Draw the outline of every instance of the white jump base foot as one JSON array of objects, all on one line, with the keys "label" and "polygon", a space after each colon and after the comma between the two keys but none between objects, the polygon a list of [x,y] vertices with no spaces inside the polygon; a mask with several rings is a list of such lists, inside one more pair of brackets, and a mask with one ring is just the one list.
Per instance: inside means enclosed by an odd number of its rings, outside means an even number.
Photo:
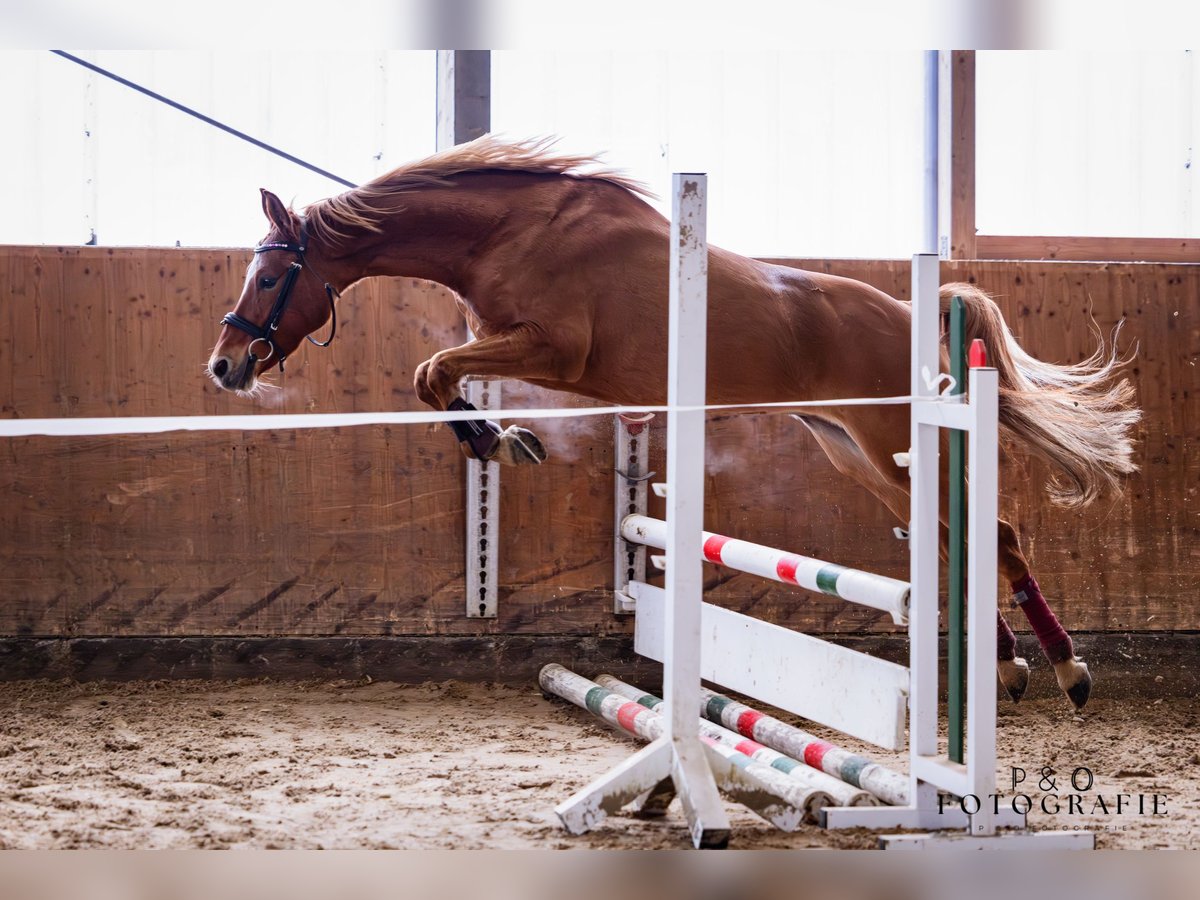
[{"label": "white jump base foot", "polygon": [[936,851],[963,850],[1095,850],[1094,834],[1090,832],[1060,831],[1007,831],[985,836],[979,836],[961,833],[881,834],[878,839],[880,848],[888,850],[932,850]]},{"label": "white jump base foot", "polygon": [[971,834],[971,817],[955,806],[943,810],[885,806],[881,807],[827,807],[821,811],[821,825],[827,829],[864,828],[875,831],[892,828],[912,829],[921,833],[882,834],[877,838],[880,849],[919,850],[973,850],[1004,849],[1043,850],[1094,849],[1094,833],[1079,831],[1028,831],[1025,816],[1008,809],[992,816],[991,828],[1000,829],[989,834]]},{"label": "white jump base foot", "polygon": [[[936,831],[957,831],[966,832],[972,827],[971,818],[956,805],[949,804],[940,812],[935,808],[930,809],[911,807],[884,806],[870,807],[827,807],[821,811],[821,825],[830,830],[854,828],[865,828],[877,831],[889,828],[917,829]],[[991,828],[1007,828],[1024,829],[1026,825],[1025,815],[1006,810],[992,817]]]}]

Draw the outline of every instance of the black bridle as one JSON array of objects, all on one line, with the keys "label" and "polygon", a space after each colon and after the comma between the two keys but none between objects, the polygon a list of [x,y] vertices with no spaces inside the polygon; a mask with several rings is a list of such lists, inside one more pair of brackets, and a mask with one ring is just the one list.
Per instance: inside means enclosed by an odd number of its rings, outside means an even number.
[{"label": "black bridle", "polygon": [[[280,371],[284,370],[285,357],[274,343],[273,336],[287,307],[294,284],[308,262],[305,255],[307,248],[307,230],[305,222],[301,219],[300,243],[282,242],[269,242],[254,247],[255,254],[273,250],[287,251],[295,254],[299,261],[292,262],[284,275],[277,297],[264,325],[260,326],[232,312],[228,313],[220,320],[221,324],[235,327],[254,338],[248,348],[249,366],[253,367],[260,360],[254,353],[254,346],[260,341],[266,343],[270,351],[262,360],[269,360],[274,355],[278,356]],[[335,300],[341,295],[329,282],[325,282],[324,287],[329,299],[332,323],[328,339],[321,343],[306,334],[307,341],[318,347],[328,347],[335,337],[337,324]]]}]

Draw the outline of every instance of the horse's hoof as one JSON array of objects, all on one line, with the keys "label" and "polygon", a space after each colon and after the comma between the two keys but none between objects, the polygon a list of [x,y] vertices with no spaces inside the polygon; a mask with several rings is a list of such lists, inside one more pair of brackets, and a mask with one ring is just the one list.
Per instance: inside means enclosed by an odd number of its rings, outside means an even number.
[{"label": "horse's hoof", "polygon": [[496,449],[491,458],[502,465],[539,465],[547,459],[547,453],[540,439],[530,430],[513,425],[502,432]]},{"label": "horse's hoof", "polygon": [[1087,703],[1092,689],[1092,678],[1086,664],[1080,659],[1073,657],[1062,662],[1054,664],[1054,670],[1059,687],[1067,696],[1077,710],[1081,710]]},{"label": "horse's hoof", "polygon": [[1010,660],[997,660],[997,670],[1000,680],[1012,702],[1019,702],[1027,690],[1029,679],[1029,665],[1025,659],[1018,657]]}]

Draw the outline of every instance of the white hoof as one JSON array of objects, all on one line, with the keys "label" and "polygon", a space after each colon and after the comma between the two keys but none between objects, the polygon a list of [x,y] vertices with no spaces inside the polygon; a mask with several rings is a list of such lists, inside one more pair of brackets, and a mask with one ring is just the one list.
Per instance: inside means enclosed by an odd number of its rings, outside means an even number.
[{"label": "white hoof", "polygon": [[1086,664],[1077,657],[1053,665],[1057,682],[1060,688],[1067,696],[1077,710],[1082,709],[1089,699],[1092,687],[1092,678]]},{"label": "white hoof", "polygon": [[491,459],[503,465],[540,465],[547,457],[547,453],[542,443],[533,432],[515,425],[504,430],[499,437],[499,442]]},{"label": "white hoof", "polygon": [[1001,682],[1011,700],[1016,703],[1023,697],[1027,689],[1029,680],[1029,666],[1025,659],[1018,657],[1011,660],[997,660],[997,671]]}]

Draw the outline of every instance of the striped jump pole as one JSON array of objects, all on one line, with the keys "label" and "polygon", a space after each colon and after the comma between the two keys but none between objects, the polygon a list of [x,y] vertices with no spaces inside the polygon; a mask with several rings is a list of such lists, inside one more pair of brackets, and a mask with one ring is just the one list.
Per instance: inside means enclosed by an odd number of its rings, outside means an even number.
[{"label": "striped jump pole", "polygon": [[[539,684],[546,693],[555,695],[589,711],[609,724],[644,741],[654,741],[664,734],[666,724],[663,716],[636,702],[631,701],[557,664],[547,664],[539,673]],[[809,787],[775,769],[713,739],[702,734],[701,741],[726,764],[726,771],[734,770],[739,780],[751,782],[758,791],[779,799],[801,813],[804,821],[817,822],[820,809],[832,804],[833,800],[825,791]],[[741,802],[754,801],[752,809],[778,827],[792,831],[802,823],[798,820],[790,822],[779,816],[764,813],[761,798],[752,798],[753,790],[736,797]],[[714,769],[720,787],[729,787],[737,782]]]},{"label": "striped jump pole", "polygon": [[[757,761],[768,765],[808,787],[824,791],[829,794],[835,806],[864,806],[877,805],[879,801],[871,793],[796,760],[753,740],[742,736],[719,724],[702,719],[700,725],[700,733]],[[595,679],[598,685],[651,710],[656,710],[664,703],[663,699],[609,675],[600,675]]]},{"label": "striped jump pole", "polygon": [[905,775],[818,738],[811,734],[718,693],[702,688],[702,712],[705,718],[741,735],[836,778],[869,792],[885,804],[903,806],[908,804],[909,778]]},{"label": "striped jump pole", "polygon": [[[703,531],[703,556],[705,560],[748,573],[822,593],[888,612],[896,624],[907,624],[910,585],[906,582],[741,540]],[[642,515],[629,515],[622,520],[621,531],[625,540],[664,550],[667,540],[667,522]]]}]

